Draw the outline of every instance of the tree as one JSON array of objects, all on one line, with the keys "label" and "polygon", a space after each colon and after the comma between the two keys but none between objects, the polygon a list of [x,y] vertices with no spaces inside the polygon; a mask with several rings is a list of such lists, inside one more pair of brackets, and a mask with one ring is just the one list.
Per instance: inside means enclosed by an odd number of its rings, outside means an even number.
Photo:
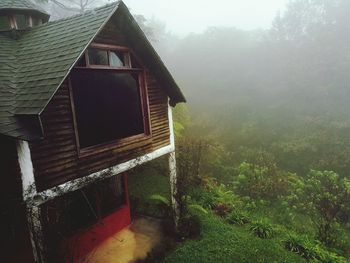
[{"label": "tree", "polygon": [[290,192],[291,184],[296,175],[295,174],[287,173],[278,169],[275,163],[271,162],[264,165],[264,166],[244,162],[239,165],[238,170],[238,175],[234,181],[235,189],[240,195],[249,197],[255,199],[263,199],[269,201],[275,201],[281,196],[288,194]]},{"label": "tree", "polygon": [[31,0],[33,1],[40,5],[52,15],[53,20],[76,14],[83,13],[86,11],[108,2],[112,0]]},{"label": "tree", "polygon": [[298,182],[295,195],[294,193],[291,200],[295,201],[294,205],[297,209],[308,214],[317,228],[319,240],[327,245],[331,245],[335,243],[335,238],[333,235],[334,227],[335,223],[338,223],[340,214],[349,210],[350,208],[350,180],[345,178],[341,178],[338,174],[332,171],[319,171],[311,170],[305,179]]}]

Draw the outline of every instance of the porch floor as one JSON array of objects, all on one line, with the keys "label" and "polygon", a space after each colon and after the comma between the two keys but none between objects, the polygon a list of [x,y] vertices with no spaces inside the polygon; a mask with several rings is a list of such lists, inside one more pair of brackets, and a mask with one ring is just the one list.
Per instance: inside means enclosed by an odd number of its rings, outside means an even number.
[{"label": "porch floor", "polygon": [[131,263],[146,257],[148,252],[160,242],[162,237],[161,232],[160,222],[154,219],[146,217],[140,217],[142,218],[135,219],[133,223],[128,227],[117,233],[113,236],[109,238],[87,255],[83,262],[86,263]]}]

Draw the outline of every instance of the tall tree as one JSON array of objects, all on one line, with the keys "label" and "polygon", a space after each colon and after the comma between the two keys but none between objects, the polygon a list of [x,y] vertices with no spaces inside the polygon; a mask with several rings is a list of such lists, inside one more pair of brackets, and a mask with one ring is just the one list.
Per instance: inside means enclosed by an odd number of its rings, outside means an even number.
[{"label": "tall tree", "polygon": [[32,0],[37,3],[42,4],[48,4],[51,8],[54,13],[59,13],[58,16],[66,16],[63,14],[68,13],[68,15],[76,13],[82,13],[99,5],[109,2],[111,0]]}]

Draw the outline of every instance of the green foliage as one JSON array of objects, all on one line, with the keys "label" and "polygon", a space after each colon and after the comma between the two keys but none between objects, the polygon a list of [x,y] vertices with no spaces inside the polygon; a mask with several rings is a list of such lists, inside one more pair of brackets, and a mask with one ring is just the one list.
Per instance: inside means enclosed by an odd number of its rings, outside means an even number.
[{"label": "green foliage", "polygon": [[315,258],[311,250],[310,249],[311,245],[310,241],[307,237],[299,235],[294,234],[290,234],[283,242],[286,249],[290,251],[298,254],[303,257],[307,259],[313,259]]},{"label": "green foliage", "polygon": [[193,212],[196,211],[206,214],[209,212],[200,205],[198,204],[189,204],[188,207],[189,211]]},{"label": "green foliage", "polygon": [[151,200],[155,201],[162,204],[166,206],[169,206],[170,204],[170,203],[169,199],[165,197],[158,194],[155,194],[151,196],[150,199]]},{"label": "green foliage", "polygon": [[317,262],[330,263],[346,263],[346,259],[332,252],[327,251],[323,246],[314,240],[310,240],[307,236],[294,234],[289,234],[287,238],[283,242],[285,248],[290,251],[300,255],[304,258],[309,260],[313,260]]},{"label": "green foliage", "polygon": [[182,135],[183,130],[184,132],[184,126],[179,122],[175,122],[174,120],[173,124],[174,126],[174,130],[175,136],[176,138],[180,138]]},{"label": "green foliage", "polygon": [[192,122],[186,105],[184,104],[178,104],[173,111],[173,116],[174,122],[173,120],[175,136],[176,138],[180,138],[184,136],[185,129],[190,126]]},{"label": "green foliage", "polygon": [[318,231],[318,238],[327,245],[336,244],[336,238],[334,234],[334,227],[337,223],[339,214],[342,212],[348,211],[350,207],[349,201],[350,197],[350,182],[347,178],[342,178],[334,172],[330,171],[319,171],[311,170],[305,179],[300,179],[297,183],[296,191],[289,199],[293,206],[300,211],[308,214],[312,219]]},{"label": "green foliage", "polygon": [[247,196],[254,199],[276,200],[279,196],[287,194],[290,190],[291,183],[290,182],[290,178],[296,175],[291,174],[283,172],[278,170],[275,164],[270,164],[270,166],[261,166],[244,162],[238,167],[238,176],[234,180],[235,189],[240,195]]},{"label": "green foliage", "polygon": [[242,205],[241,200],[230,190],[223,184],[219,184],[211,179],[206,179],[204,184],[205,184],[204,188],[196,188],[190,193],[195,201],[200,204],[207,209],[213,209],[219,204],[223,204],[230,208],[240,206]]},{"label": "green foliage", "polygon": [[130,196],[131,211],[133,214],[137,214],[160,217],[164,217],[164,213],[160,210],[159,203],[149,198],[153,195],[159,195],[164,197],[169,200],[170,198],[170,188],[169,181],[168,177],[162,175],[160,171],[162,171],[157,165],[156,167],[154,162],[141,167],[140,167],[129,174],[128,179],[129,192]]},{"label": "green foliage", "polygon": [[261,220],[253,222],[250,228],[251,233],[260,238],[266,239],[272,237],[274,233],[273,227],[268,222]]},{"label": "green foliage", "polygon": [[276,239],[261,239],[253,237],[245,228],[227,224],[224,220],[209,213],[206,215],[202,214],[200,217],[202,224],[202,233],[200,239],[193,240],[189,239],[180,244],[171,252],[167,256],[164,261],[166,263],[191,262],[192,263],[207,263],[218,262],[222,263],[243,262],[277,262],[300,263],[306,262],[304,259],[297,255],[284,249]]},{"label": "green foliage", "polygon": [[173,212],[170,200],[166,197],[158,194],[153,194],[155,195],[151,195],[149,199],[154,203],[155,203],[158,210],[159,214],[166,218],[172,218],[173,214]]},{"label": "green foliage", "polygon": [[223,217],[227,215],[230,210],[230,208],[227,204],[221,203],[217,203],[219,204],[216,204],[214,208],[213,209],[213,210],[215,214],[220,216]]},{"label": "green foliage", "polygon": [[226,220],[229,224],[242,225],[243,225],[250,222],[250,220],[248,216],[241,212],[234,209],[226,216]]}]

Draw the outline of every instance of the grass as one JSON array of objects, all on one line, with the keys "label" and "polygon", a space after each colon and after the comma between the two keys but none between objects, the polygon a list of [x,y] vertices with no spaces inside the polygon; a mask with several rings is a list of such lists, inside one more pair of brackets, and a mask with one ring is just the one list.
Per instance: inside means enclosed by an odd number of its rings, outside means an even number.
[{"label": "grass", "polygon": [[228,225],[223,219],[211,214],[201,216],[203,226],[201,239],[197,240],[188,240],[179,245],[172,253],[167,256],[164,262],[168,263],[187,262],[195,263],[218,262],[222,263],[227,262],[280,262],[306,262],[304,259],[297,255],[284,249],[279,238],[273,238],[265,240],[252,236],[246,227],[240,227]]}]

